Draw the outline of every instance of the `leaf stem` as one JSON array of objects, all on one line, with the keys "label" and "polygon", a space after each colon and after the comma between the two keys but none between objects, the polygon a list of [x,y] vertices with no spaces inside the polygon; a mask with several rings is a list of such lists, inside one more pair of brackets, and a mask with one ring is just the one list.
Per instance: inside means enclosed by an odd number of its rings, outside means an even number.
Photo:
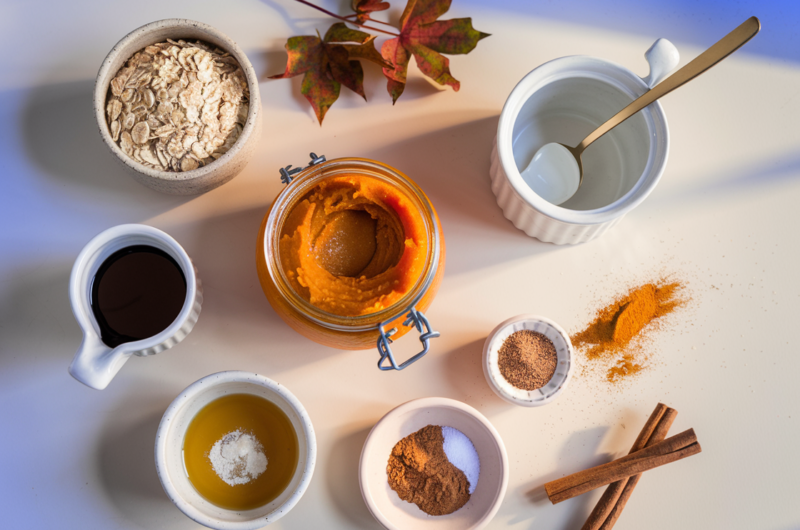
[{"label": "leaf stem", "polygon": [[[372,19],[371,17],[367,16],[367,20],[371,22],[382,24],[389,26],[394,28],[395,26],[393,24],[386,22],[381,21],[376,19]],[[350,19],[359,16],[356,14],[350,14],[352,15],[347,15],[342,18]]]},{"label": "leaf stem", "polygon": [[332,17],[343,21],[349,23],[374,31],[398,37],[399,34],[383,30],[382,29],[368,26],[357,21],[350,20],[346,18],[333,13],[321,7],[309,2],[305,0],[295,0],[298,2],[318,10]]}]

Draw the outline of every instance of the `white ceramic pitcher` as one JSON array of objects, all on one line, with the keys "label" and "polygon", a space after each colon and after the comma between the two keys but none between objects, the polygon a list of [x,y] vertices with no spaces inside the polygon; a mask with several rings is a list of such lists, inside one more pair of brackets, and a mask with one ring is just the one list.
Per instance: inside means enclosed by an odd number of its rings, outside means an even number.
[{"label": "white ceramic pitcher", "polygon": [[[83,331],[83,340],[69,368],[69,372],[74,378],[92,388],[100,390],[106,387],[131,355],[146,356],[156,354],[177,344],[190,332],[197,321],[201,309],[202,290],[196,269],[186,252],[171,236],[153,227],[137,224],[126,224],[110,228],[96,236],[83,248],[75,262],[70,276],[70,299],[73,312]],[[186,280],[186,298],[179,314],[171,325],[158,334],[146,339],[124,343],[112,349],[102,341],[99,326],[92,311],[91,302],[91,290],[96,273],[105,260],[119,250],[134,245],[148,245],[163,251],[173,258],[180,267]]]}]

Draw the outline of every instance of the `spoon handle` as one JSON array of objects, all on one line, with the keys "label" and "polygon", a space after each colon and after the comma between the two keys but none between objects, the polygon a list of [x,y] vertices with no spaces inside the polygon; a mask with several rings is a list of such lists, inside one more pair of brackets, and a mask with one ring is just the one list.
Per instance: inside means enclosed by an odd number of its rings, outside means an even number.
[{"label": "spoon handle", "polygon": [[760,31],[760,23],[757,17],[752,16],[743,23],[705,51],[653,88],[635,100],[599,127],[582,141],[575,149],[579,153],[596,140],[643,108],[698,76],[731,54],[755,36]]}]

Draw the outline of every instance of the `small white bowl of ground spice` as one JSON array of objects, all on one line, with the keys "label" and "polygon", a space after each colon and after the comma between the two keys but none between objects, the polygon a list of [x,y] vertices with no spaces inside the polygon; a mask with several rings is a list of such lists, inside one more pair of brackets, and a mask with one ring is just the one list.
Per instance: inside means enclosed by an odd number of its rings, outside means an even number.
[{"label": "small white bowl of ground spice", "polygon": [[166,19],[147,24],[133,31],[120,40],[109,53],[98,72],[94,94],[94,109],[101,137],[111,151],[140,183],[164,193],[188,195],[206,192],[230,180],[243,169],[254,153],[261,134],[261,108],[257,76],[246,55],[232,39],[209,25],[187,19]]},{"label": "small white bowl of ground spice", "polygon": [[503,322],[492,331],[485,341],[482,362],[485,377],[492,390],[503,399],[513,404],[530,407],[544,405],[551,402],[561,394],[571,377],[573,366],[572,357],[573,347],[566,331],[553,321],[543,317],[534,315],[519,315]]},{"label": "small white bowl of ground spice", "polygon": [[476,530],[487,525],[499,509],[507,488],[509,468],[505,447],[497,431],[487,419],[473,407],[452,399],[433,397],[410,401],[391,410],[371,430],[363,447],[359,467],[360,488],[367,507],[378,522],[387,529],[446,530]]}]

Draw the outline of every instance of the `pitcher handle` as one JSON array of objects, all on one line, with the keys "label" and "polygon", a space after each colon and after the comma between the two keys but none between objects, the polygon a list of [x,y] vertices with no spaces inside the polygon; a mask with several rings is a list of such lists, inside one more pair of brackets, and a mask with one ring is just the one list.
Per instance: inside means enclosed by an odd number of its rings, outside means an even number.
[{"label": "pitcher handle", "polygon": [[645,57],[649,64],[650,68],[650,72],[648,76],[643,79],[647,86],[651,89],[672,73],[677,66],[680,60],[680,55],[676,47],[668,40],[660,37],[645,53]]},{"label": "pitcher handle", "polygon": [[69,373],[78,381],[92,388],[99,390],[105,389],[124,364],[134,352],[126,350],[125,345],[121,345],[113,349],[105,345],[95,334],[84,333],[83,340],[69,368]]}]

